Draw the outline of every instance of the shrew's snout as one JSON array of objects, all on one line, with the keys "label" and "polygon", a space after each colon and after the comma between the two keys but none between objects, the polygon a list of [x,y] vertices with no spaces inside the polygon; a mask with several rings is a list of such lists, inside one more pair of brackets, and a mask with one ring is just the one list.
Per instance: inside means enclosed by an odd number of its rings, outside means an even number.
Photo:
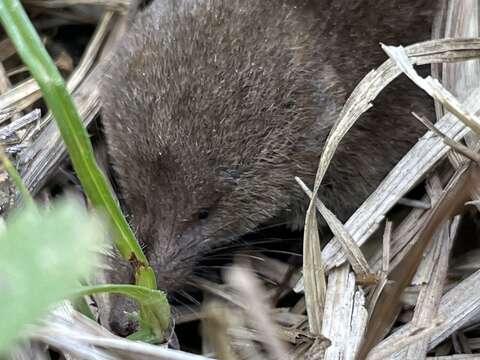
[{"label": "shrew's snout", "polygon": [[203,245],[206,244],[200,227],[197,223],[181,229],[179,229],[169,236],[163,236],[159,233],[155,236],[156,240],[151,245],[146,247],[146,255],[157,276],[157,285],[159,289],[167,292],[173,292],[183,288],[189,278],[192,274],[200,258],[209,250]]},{"label": "shrew's snout", "polygon": [[158,289],[165,291],[168,293],[174,292],[184,287],[187,280],[193,273],[196,262],[194,258],[187,258],[178,254],[175,255],[165,256],[153,254],[153,256],[149,256],[150,263],[156,273]]}]

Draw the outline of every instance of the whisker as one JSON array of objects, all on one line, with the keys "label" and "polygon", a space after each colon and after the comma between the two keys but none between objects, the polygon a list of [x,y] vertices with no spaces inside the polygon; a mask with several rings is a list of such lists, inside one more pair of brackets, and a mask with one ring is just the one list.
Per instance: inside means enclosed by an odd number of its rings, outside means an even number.
[{"label": "whisker", "polygon": [[198,313],[197,311],[192,308],[192,307],[180,300],[177,296],[173,295],[171,295],[172,299],[177,302],[181,305],[183,306],[193,313],[197,315]]},{"label": "whisker", "polygon": [[223,253],[219,254],[212,253],[214,254],[208,254],[203,257],[202,260],[229,260],[233,259],[233,256],[256,260],[263,260],[261,257],[250,254],[243,253],[233,254],[229,256],[230,255],[222,254]]},{"label": "whisker", "polygon": [[230,249],[234,249],[240,247],[255,247],[256,245],[260,245],[271,244],[289,241],[299,241],[299,239],[297,238],[271,238],[267,239],[264,239],[256,241],[246,241],[242,238],[241,242],[236,242],[213,248],[211,252],[216,252],[225,250]]},{"label": "whisker", "polygon": [[212,281],[207,278],[203,277],[204,274],[202,272],[198,271],[195,269],[192,273],[190,277],[186,280],[185,284],[193,287],[198,290],[201,290],[198,286],[197,282],[200,281]]},{"label": "whisker", "polygon": [[192,296],[185,291],[184,290],[180,290],[179,293],[181,295],[185,298],[190,301],[196,305],[200,305],[200,302]]},{"label": "whisker", "polygon": [[[199,266],[197,270],[199,270],[198,274],[202,277],[205,278],[205,277],[200,275],[204,275],[209,272],[207,271],[210,270],[228,270],[232,268],[232,266],[224,265],[226,266],[218,265],[214,265],[210,266],[207,265],[203,266]],[[261,280],[267,283],[275,285],[278,285],[278,283],[269,278],[262,274],[257,272],[253,269],[254,270],[257,277]],[[253,268],[248,268],[249,271],[253,270],[251,269]],[[247,267],[243,269],[247,270]]]},{"label": "whisker", "polygon": [[304,256],[300,253],[296,253],[291,251],[275,250],[267,249],[266,248],[259,250],[259,251],[266,254],[270,253],[271,254],[292,255],[291,256],[299,257]]},{"label": "whisker", "polygon": [[262,226],[257,227],[254,231],[256,232],[261,231],[273,229],[278,227],[282,227],[287,225],[290,223],[286,222],[279,222],[281,223],[270,224]]}]

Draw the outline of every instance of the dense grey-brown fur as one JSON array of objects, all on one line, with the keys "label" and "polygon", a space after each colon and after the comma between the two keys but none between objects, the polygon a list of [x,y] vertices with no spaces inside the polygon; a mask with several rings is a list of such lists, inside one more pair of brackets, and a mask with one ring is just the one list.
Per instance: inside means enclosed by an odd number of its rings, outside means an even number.
[{"label": "dense grey-brown fur", "polygon": [[[286,219],[293,227],[302,225],[307,199],[293,179],[297,175],[312,185],[324,142],[347,97],[361,78],[385,59],[378,43],[408,44],[429,38],[434,0],[380,0],[295,1],[287,0],[156,0],[138,15],[107,71],[102,91],[104,108],[103,118],[110,155],[130,222],[158,275],[158,287],[168,290],[181,286],[201,256],[216,246],[232,240],[273,219]],[[431,105],[406,81],[397,83],[376,104],[376,109],[368,113],[351,131],[339,149],[322,187],[321,198],[342,220],[346,220],[419,136],[422,130],[411,118],[410,111],[431,112]]]}]

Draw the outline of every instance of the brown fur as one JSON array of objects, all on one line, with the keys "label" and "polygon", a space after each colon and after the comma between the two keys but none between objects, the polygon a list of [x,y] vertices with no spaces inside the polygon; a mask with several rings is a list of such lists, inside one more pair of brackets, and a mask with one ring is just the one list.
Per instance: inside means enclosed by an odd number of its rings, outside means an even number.
[{"label": "brown fur", "polygon": [[[431,11],[436,1],[382,0],[293,1],[289,0],[157,0],[139,14],[108,70],[103,88],[103,119],[110,154],[131,224],[157,273],[159,287],[168,290],[181,286],[199,258],[214,247],[236,238],[275,218],[286,218],[294,228],[302,225],[307,199],[293,179],[298,175],[311,186],[324,142],[348,95],[361,78],[386,58],[379,46],[380,41],[390,44],[408,44],[430,38]],[[408,114],[413,108],[424,113],[430,107],[407,82],[398,82],[392,91],[378,100],[378,108],[363,117],[343,142],[325,179],[320,197],[342,220],[346,220],[419,136],[421,131]]]}]

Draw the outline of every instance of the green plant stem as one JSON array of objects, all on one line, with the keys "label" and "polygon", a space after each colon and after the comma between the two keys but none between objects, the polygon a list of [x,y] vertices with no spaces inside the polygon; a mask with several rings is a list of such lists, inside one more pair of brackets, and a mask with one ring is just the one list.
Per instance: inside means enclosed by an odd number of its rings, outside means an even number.
[{"label": "green plant stem", "polygon": [[64,81],[47,52],[23,8],[18,0],[0,0],[0,20],[11,40],[17,49],[18,53],[39,85],[48,106],[53,113],[76,173],[87,195],[94,207],[105,212],[112,226],[115,244],[124,258],[130,261],[133,265],[137,284],[154,289],[156,288],[155,274],[142,251],[109,188],[106,180],[96,164],[91,144],[86,131],[71,97],[66,89]]}]

